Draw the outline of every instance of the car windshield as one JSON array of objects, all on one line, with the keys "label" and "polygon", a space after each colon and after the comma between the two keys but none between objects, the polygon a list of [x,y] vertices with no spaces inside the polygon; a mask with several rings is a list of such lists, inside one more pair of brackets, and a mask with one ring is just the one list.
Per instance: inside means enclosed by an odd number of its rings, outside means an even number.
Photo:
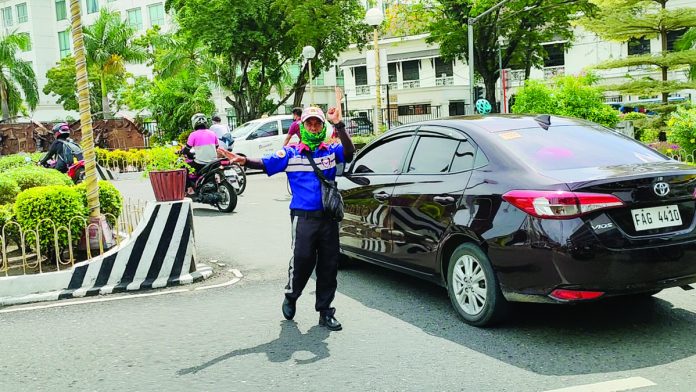
[{"label": "car windshield", "polygon": [[584,126],[556,126],[545,130],[540,127],[499,132],[495,134],[501,138],[501,145],[521,161],[541,170],[559,170],[632,164],[665,161],[670,160],[639,142],[602,127]]},{"label": "car windshield", "polygon": [[232,137],[237,138],[241,137],[245,137],[247,135],[260,124],[259,123],[258,121],[250,121],[234,129],[231,133]]}]

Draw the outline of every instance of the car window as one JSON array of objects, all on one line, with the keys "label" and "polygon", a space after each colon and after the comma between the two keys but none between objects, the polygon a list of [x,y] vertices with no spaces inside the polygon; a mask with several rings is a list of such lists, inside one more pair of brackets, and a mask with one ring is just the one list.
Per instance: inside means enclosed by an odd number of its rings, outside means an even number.
[{"label": "car window", "polygon": [[256,130],[249,135],[248,140],[278,135],[278,125],[277,121],[271,121],[261,126]]},{"label": "car window", "polygon": [[281,120],[282,129],[282,133],[286,135],[289,131],[290,126],[293,124],[294,120],[290,119],[283,119],[285,120]]},{"label": "car window", "polygon": [[460,143],[460,141],[444,137],[430,136],[422,136],[418,138],[417,144],[412,157],[408,166],[407,173],[415,174],[434,173],[446,173],[450,171],[455,156]]},{"label": "car window", "polygon": [[231,133],[231,135],[235,138],[245,137],[249,133],[251,129],[255,128],[258,124],[258,122],[247,122],[240,126],[235,128]]},{"label": "car window", "polygon": [[[473,169],[475,166],[479,167],[485,165],[485,156],[481,153],[477,155],[481,156],[476,157],[476,148],[472,144],[467,141],[460,141],[455,153],[453,161],[450,170],[453,173],[461,172]],[[474,162],[475,157],[477,158],[477,166]],[[483,165],[479,162],[484,162]]]},{"label": "car window", "polygon": [[558,170],[631,164],[638,164],[648,162],[665,161],[669,159],[641,143],[623,136],[606,128],[598,126],[580,125],[550,127],[547,131],[540,127],[499,132],[497,134],[500,138],[500,145],[521,161],[541,170]]},{"label": "car window", "polygon": [[403,158],[409,147],[412,139],[412,133],[403,134],[387,139],[382,143],[375,146],[358,157],[354,164],[354,173],[363,174],[367,173],[382,174],[392,174],[400,172]]}]

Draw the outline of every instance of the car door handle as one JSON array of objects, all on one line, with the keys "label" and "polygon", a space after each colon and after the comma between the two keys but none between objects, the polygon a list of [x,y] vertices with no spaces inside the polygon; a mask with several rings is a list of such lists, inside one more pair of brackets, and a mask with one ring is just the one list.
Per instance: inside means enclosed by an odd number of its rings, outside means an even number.
[{"label": "car door handle", "polygon": [[385,201],[389,199],[390,195],[388,193],[384,192],[380,192],[373,195],[373,197],[377,200],[381,201]]},{"label": "car door handle", "polygon": [[454,203],[455,200],[454,197],[448,196],[436,196],[432,199],[436,202],[443,205],[446,205]]}]

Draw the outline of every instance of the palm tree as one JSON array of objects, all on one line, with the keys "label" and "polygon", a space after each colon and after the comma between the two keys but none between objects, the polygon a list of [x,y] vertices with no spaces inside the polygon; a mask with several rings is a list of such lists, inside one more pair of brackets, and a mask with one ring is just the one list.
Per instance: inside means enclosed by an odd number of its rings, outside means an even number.
[{"label": "palm tree", "polygon": [[24,34],[13,33],[0,38],[0,101],[3,121],[18,113],[22,104],[22,98],[20,91],[24,94],[26,102],[32,111],[36,108],[38,101],[38,87],[35,74],[30,63],[17,57],[18,52],[28,50],[30,46],[30,39],[28,35]]},{"label": "palm tree", "polygon": [[102,100],[102,107],[105,117],[109,117],[110,110],[107,83],[107,76],[125,73],[125,63],[141,63],[145,61],[147,54],[145,48],[131,43],[137,31],[119,18],[119,13],[102,9],[98,18],[92,26],[84,27],[83,31],[87,62],[90,66],[99,70]]}]

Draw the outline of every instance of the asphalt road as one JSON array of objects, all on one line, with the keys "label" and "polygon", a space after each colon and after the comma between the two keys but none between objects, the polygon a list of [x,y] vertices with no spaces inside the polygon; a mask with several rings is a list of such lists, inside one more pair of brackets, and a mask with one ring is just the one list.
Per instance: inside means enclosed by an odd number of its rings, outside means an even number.
[{"label": "asphalt road", "polygon": [[[639,390],[692,392],[696,383],[696,292],[673,289],[662,292],[655,299],[642,301],[615,300],[606,303],[567,307],[540,305],[517,306],[511,321],[500,327],[481,330],[459,322],[442,288],[370,265],[356,264],[339,272],[339,291],[335,303],[344,331],[330,332],[317,326],[317,315],[313,308],[313,282],[299,302],[295,322],[284,321],[280,310],[289,254],[289,222],[284,175],[275,178],[253,175],[235,213],[223,215],[206,206],[196,205],[194,212],[199,259],[216,267],[217,277],[195,286],[133,295],[107,296],[88,303],[78,300],[0,309],[0,391],[298,391],[548,391],[564,388],[568,392]],[[124,193],[144,199],[152,198],[148,182],[134,180],[115,183]],[[239,269],[244,276],[237,284],[204,290],[193,289],[227,280],[229,267]]]}]

